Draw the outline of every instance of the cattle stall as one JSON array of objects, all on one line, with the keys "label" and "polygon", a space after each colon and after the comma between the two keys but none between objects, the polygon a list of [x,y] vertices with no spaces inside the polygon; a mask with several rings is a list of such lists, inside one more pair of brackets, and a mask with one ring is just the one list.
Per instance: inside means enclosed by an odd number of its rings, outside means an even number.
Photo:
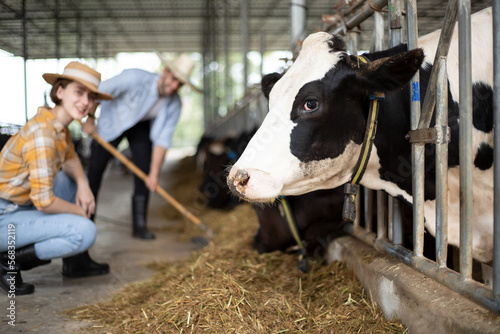
[{"label": "cattle stall", "polygon": [[[413,214],[413,250],[403,246],[403,221],[400,201],[380,191],[364,190],[363,201],[357,196],[357,217],[353,224],[346,225],[351,234],[375,247],[379,251],[387,253],[429,277],[496,313],[500,313],[500,172],[496,164],[494,183],[495,188],[494,207],[494,253],[492,266],[482,264],[482,272],[490,272],[493,281],[478,282],[473,276],[472,239],[472,183],[471,179],[472,153],[472,106],[470,32],[471,3],[466,1],[448,1],[439,47],[435,59],[429,93],[423,102],[415,92],[412,96],[412,124],[409,139],[412,144]],[[460,247],[458,255],[458,269],[453,270],[448,267],[447,220],[447,169],[448,163],[447,92],[446,57],[450,38],[456,18],[458,17],[460,52],[460,120],[460,163],[461,167],[460,182],[461,209],[460,222]],[[424,188],[423,174],[426,142],[436,146],[436,210],[437,220],[435,261],[423,256],[424,242]],[[403,33],[406,27],[408,49],[415,49],[417,44],[418,18],[416,1],[407,1],[405,9],[401,1],[372,1],[371,9],[381,9],[388,5],[389,17],[389,47],[405,41]],[[337,15],[326,17],[327,22],[334,22],[327,31],[335,34],[344,33],[348,37],[350,52],[356,55],[358,32],[352,32],[366,17],[358,11],[356,15],[341,18]],[[497,160],[499,150],[499,79],[499,33],[494,36],[494,112],[495,145],[494,156]],[[376,12],[372,50],[380,50],[384,34],[383,16]],[[493,16],[494,32],[499,30],[500,6],[496,5]],[[435,104],[436,127],[428,129]],[[417,73],[410,83],[412,87],[419,87],[419,78]],[[372,210],[376,210],[377,227],[374,232],[373,222],[375,214]],[[371,200],[376,196],[376,209]],[[401,25],[405,18],[407,26]]]}]

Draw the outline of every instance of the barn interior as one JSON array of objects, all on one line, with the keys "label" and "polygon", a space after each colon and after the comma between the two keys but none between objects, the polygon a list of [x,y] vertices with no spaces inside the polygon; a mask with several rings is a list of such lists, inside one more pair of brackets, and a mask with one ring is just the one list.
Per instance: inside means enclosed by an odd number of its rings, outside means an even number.
[{"label": "barn interior", "polygon": [[[204,93],[197,101],[202,114],[197,140],[202,135],[217,139],[237,136],[250,131],[261,123],[268,109],[259,88],[250,78],[261,78],[269,61],[283,69],[291,64],[305,36],[316,31],[325,31],[341,35],[347,40],[355,39],[359,50],[372,50],[375,25],[374,12],[384,19],[384,30],[388,31],[389,8],[386,1],[308,0],[186,0],[182,1],[132,0],[20,0],[0,0],[0,49],[10,57],[22,58],[24,69],[19,75],[30,81],[30,64],[37,60],[57,59],[62,69],[69,59],[77,59],[96,65],[106,59],[117,59],[119,53],[151,53],[155,50],[173,55],[186,52],[197,57],[198,82]],[[98,321],[78,320],[65,314],[66,310],[109,300],[125,286],[150,279],[157,273],[151,264],[184,261],[208,246],[196,242],[191,236],[203,235],[203,229],[180,215],[160,196],[152,196],[148,214],[149,224],[157,237],[153,242],[132,238],[130,234],[130,204],[132,174],[115,161],[108,167],[99,201],[97,214],[98,238],[90,252],[97,261],[109,263],[112,269],[111,274],[82,279],[66,279],[61,274],[61,260],[55,260],[49,265],[27,271],[22,277],[36,286],[35,294],[17,299],[17,331],[46,333],[93,332],[123,332]],[[339,247],[340,261],[350,257],[349,266],[366,275],[377,275],[392,270],[391,283],[384,289],[391,290],[399,276],[409,303],[418,304],[439,315],[420,316],[409,320],[401,319],[402,326],[411,332],[429,332],[436,328],[462,333],[475,332],[492,333],[500,331],[500,321],[498,316],[481,306],[435,282],[425,285],[421,281],[431,281],[394,260],[378,253],[352,237],[346,237],[349,251]],[[194,167],[197,142],[180,140],[178,146],[169,151],[162,173],[161,186],[174,193],[187,208],[197,214],[205,212],[207,202],[191,196],[199,193],[199,185],[192,184],[191,179],[200,180],[200,171]],[[418,14],[418,34],[422,35],[441,28],[446,11],[447,1],[419,0],[417,4]],[[215,210],[213,215],[223,221],[235,220],[231,210]],[[471,2],[471,13],[491,5],[492,1],[480,0]],[[1,115],[2,133],[11,133],[21,125],[5,123]],[[377,267],[358,269],[356,262],[364,262],[368,256]],[[179,166],[190,162],[189,173],[179,174]],[[421,289],[436,293],[418,300]],[[29,118],[27,102],[24,109],[17,111]],[[286,59],[269,56],[283,51]],[[178,328],[164,329],[158,332],[179,332]],[[409,313],[416,311],[414,307],[402,306]],[[400,6],[405,9],[405,1],[392,1]],[[258,62],[251,62],[250,54],[257,55]],[[8,320],[2,319],[1,326],[6,328]],[[437,325],[432,321],[444,321],[446,325]],[[192,194],[184,200],[184,193]],[[145,328],[142,332],[155,332]],[[143,316],[148,318],[146,309]]]}]

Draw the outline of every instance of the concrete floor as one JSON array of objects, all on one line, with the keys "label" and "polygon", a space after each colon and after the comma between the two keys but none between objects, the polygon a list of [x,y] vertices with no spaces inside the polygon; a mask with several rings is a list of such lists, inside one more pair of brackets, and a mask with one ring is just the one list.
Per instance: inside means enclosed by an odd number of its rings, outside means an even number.
[{"label": "concrete floor", "polygon": [[[0,324],[0,333],[51,333],[55,334],[82,333],[102,333],[97,324],[72,320],[60,312],[80,305],[91,304],[107,299],[127,283],[149,279],[155,272],[145,267],[147,263],[158,261],[176,261],[188,257],[195,248],[194,244],[178,242],[176,235],[163,231],[155,231],[155,228],[164,227],[173,223],[160,216],[160,209],[167,202],[157,194],[151,196],[148,214],[148,226],[156,233],[156,240],[148,241],[132,238],[131,233],[131,211],[130,206],[133,182],[131,174],[126,175],[118,168],[107,169],[99,199],[96,220],[98,228],[97,240],[90,250],[91,257],[98,262],[107,262],[112,270],[106,275],[87,278],[70,279],[62,276],[62,259],[53,260],[51,264],[23,272],[23,281],[36,285],[34,294],[15,297],[15,328],[9,325],[7,308],[11,299],[5,294],[0,294],[0,309],[2,313]],[[162,186],[168,187],[168,169],[170,164],[168,162],[162,173]],[[183,156],[170,153],[168,160],[175,162],[175,157]]]}]

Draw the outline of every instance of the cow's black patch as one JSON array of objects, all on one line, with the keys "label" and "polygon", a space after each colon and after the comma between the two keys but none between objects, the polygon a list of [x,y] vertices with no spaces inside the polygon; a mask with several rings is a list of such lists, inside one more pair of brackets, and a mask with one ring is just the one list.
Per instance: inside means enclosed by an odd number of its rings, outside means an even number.
[{"label": "cow's black patch", "polygon": [[475,128],[481,131],[488,133],[492,131],[493,127],[493,91],[491,87],[482,83],[478,83],[473,85],[473,124]]},{"label": "cow's black patch", "polygon": [[261,81],[262,92],[267,99],[269,99],[269,96],[270,92],[274,86],[274,85],[282,76],[283,75],[278,73],[274,73],[268,74],[263,77]]},{"label": "cow's black patch", "polygon": [[346,45],[344,41],[342,39],[337,36],[333,36],[328,42],[330,48],[330,52],[345,51],[346,51]]},{"label": "cow's black patch", "polygon": [[[365,102],[350,97],[341,82],[354,75],[352,68],[345,63],[340,63],[335,69],[328,72],[323,79],[305,84],[299,91],[295,98],[290,116],[292,121],[297,124],[291,132],[290,152],[302,162],[316,161],[328,158],[335,158],[344,152],[347,145],[351,140],[358,144],[362,143],[366,117],[363,113]],[[313,112],[307,112],[304,106],[313,101],[317,101],[317,109]],[[351,95],[355,90],[351,88]]]},{"label": "cow's black patch", "polygon": [[485,143],[482,143],[479,148],[476,155],[474,162],[474,165],[478,168],[482,170],[487,170],[491,168],[493,164],[494,159],[494,155],[493,148],[489,145]]}]

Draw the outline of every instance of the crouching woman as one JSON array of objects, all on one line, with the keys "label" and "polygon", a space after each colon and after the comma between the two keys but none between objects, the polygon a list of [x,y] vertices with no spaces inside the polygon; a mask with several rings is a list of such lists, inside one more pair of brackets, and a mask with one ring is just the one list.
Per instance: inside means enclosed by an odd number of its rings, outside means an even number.
[{"label": "crouching woman", "polygon": [[[42,76],[52,87],[50,97],[55,104],[54,108],[40,107],[36,115],[16,134],[10,138],[0,153],[0,287],[8,293],[14,288],[16,295],[31,294],[34,290],[34,286],[23,282],[20,272],[48,263],[55,258],[71,259],[77,257],[89,249],[96,239],[96,227],[89,217],[94,213],[95,201],[82,167],[71,140],[68,125],[74,120],[80,121],[90,112],[94,112],[97,99],[113,99],[111,95],[99,92],[100,74],[87,66],[76,61],[67,65],[62,75],[46,73]],[[69,270],[88,270],[83,273],[68,273],[68,277],[89,276],[109,272],[109,266],[95,263],[90,267],[87,262],[87,268],[77,268],[73,265]]]}]

